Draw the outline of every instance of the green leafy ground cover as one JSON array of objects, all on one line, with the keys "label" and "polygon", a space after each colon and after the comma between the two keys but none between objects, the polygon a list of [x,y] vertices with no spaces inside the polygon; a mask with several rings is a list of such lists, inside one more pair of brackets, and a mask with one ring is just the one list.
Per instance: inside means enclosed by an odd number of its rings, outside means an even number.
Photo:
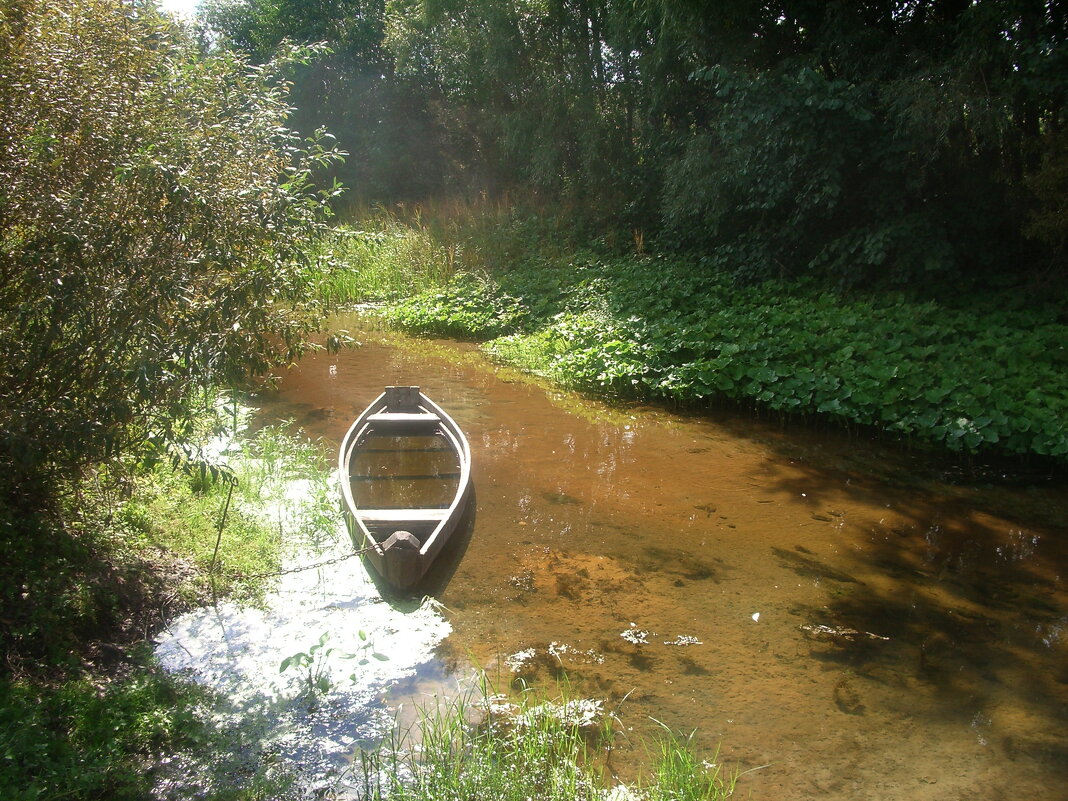
[{"label": "green leafy ground cover", "polygon": [[691,405],[730,399],[797,416],[812,416],[874,428],[957,451],[1068,457],[1068,331],[1054,302],[1027,301],[1018,291],[963,295],[937,300],[897,293],[838,292],[813,282],[773,280],[743,287],[689,259],[602,257],[580,254],[569,262],[527,260],[516,270],[497,270],[476,280],[459,274],[448,286],[418,295],[385,312],[388,321],[412,333],[483,338],[509,331],[487,342],[485,350],[506,361],[544,374],[565,385],[615,396],[670,400]]}]

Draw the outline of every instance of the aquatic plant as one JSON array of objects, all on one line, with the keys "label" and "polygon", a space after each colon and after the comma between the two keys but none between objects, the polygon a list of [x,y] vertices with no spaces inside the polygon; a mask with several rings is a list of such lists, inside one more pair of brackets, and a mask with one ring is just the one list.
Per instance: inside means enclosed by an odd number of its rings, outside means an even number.
[{"label": "aquatic plant", "polygon": [[535,648],[528,648],[519,651],[506,657],[504,661],[505,666],[513,673],[517,674],[522,672],[527,669],[529,664],[535,659],[537,652]]},{"label": "aquatic plant", "polygon": [[[332,677],[333,667],[330,660],[357,660],[356,664],[363,665],[369,662],[368,657],[358,654],[348,653],[326,645],[330,637],[330,632],[324,632],[317,641],[305,651],[297,652],[283,659],[279,668],[279,673],[284,673],[292,667],[300,672],[302,688],[312,697],[328,694],[334,685]],[[370,656],[381,661],[388,661],[388,656],[380,653],[375,649],[367,634],[362,630],[358,630],[357,635],[361,643],[361,650],[370,654]],[[353,682],[357,682],[357,676],[354,672],[348,678]]]},{"label": "aquatic plant", "polygon": [[699,758],[691,748],[692,733],[687,739],[681,739],[663,725],[664,733],[650,750],[651,761],[657,766],[655,781],[640,784],[640,797],[645,801],[712,801],[732,796],[741,773],[725,771],[718,759],[718,752],[709,760]]},{"label": "aquatic plant", "polygon": [[683,646],[702,645],[703,643],[695,637],[691,635],[678,635],[674,640],[664,641],[664,645]]},{"label": "aquatic plant", "polygon": [[[336,653],[338,658],[351,659],[353,655],[340,652],[333,648],[326,647],[326,643],[329,638],[329,632],[324,632],[316,643],[311,646],[307,652],[298,652],[282,660],[279,669],[279,673],[284,673],[292,667],[302,672],[302,684],[307,692],[311,695],[328,693],[332,685],[328,663],[331,656]],[[365,636],[361,630],[361,636]]]},{"label": "aquatic plant", "polygon": [[529,690],[514,698],[490,693],[484,675],[480,682],[480,696],[474,700],[468,695],[424,709],[416,733],[398,736],[374,750],[361,752],[358,768],[363,797],[372,801],[400,801],[491,798],[495,801],[607,801],[656,801],[681,800],[722,801],[733,793],[736,777],[712,762],[702,760],[692,753],[690,742],[671,735],[658,739],[652,747],[651,771],[634,786],[613,784],[605,769],[614,736],[614,717],[599,699],[560,697],[551,700]]}]

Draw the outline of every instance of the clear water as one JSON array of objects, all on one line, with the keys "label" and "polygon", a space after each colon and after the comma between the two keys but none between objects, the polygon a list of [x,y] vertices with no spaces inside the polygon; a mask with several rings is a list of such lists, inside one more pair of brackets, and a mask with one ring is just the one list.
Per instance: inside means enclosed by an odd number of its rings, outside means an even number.
[{"label": "clear water", "polygon": [[[330,600],[293,608],[291,635],[282,623],[256,622],[257,631],[295,650],[328,624],[307,616],[337,607],[358,616],[382,611],[398,632],[413,624],[417,645],[405,671],[375,679],[366,697],[388,686],[387,703],[411,705],[479,664],[504,683],[514,676],[550,687],[566,672],[576,695],[605,699],[621,718],[624,734],[609,766],[619,777],[632,778],[647,758],[641,739],[665,727],[693,738],[704,754],[746,771],[739,790],[755,799],[1068,799],[1068,536],[1065,485],[1056,481],[959,480],[952,464],[830,433],[788,429],[725,412],[693,417],[640,406],[610,406],[549,389],[489,363],[469,345],[414,341],[366,330],[363,347],[337,356],[314,353],[283,378],[277,396],[265,400],[265,415],[296,419],[310,434],[338,442],[355,416],[388,384],[418,384],[460,423],[472,445],[477,508],[471,536],[436,590],[449,622],[430,617],[415,625],[382,603],[354,574],[331,582]],[[278,651],[257,661],[253,672],[269,673]],[[205,651],[226,651],[226,638],[217,634]]]}]

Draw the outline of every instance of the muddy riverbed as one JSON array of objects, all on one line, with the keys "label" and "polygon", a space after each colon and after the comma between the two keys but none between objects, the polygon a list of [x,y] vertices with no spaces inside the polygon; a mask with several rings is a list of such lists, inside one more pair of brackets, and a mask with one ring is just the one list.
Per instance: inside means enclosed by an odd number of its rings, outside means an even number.
[{"label": "muddy riverbed", "polygon": [[293,419],[312,436],[338,442],[355,416],[387,384],[417,384],[451,413],[467,433],[473,451],[476,511],[469,537],[431,581],[452,628],[429,669],[391,690],[390,702],[410,707],[478,664],[505,681],[513,675],[550,688],[566,672],[575,695],[607,699],[625,730],[610,764],[620,776],[632,776],[646,754],[641,739],[662,724],[693,739],[700,752],[745,771],[739,790],[755,799],[1063,799],[1068,797],[1068,535],[1064,481],[941,480],[952,471],[926,457],[824,431],[809,432],[726,412],[696,417],[640,406],[612,406],[556,391],[491,364],[470,345],[409,340],[381,332],[361,331],[362,347],[336,355],[313,353],[283,377],[276,394],[265,399],[264,416]]}]

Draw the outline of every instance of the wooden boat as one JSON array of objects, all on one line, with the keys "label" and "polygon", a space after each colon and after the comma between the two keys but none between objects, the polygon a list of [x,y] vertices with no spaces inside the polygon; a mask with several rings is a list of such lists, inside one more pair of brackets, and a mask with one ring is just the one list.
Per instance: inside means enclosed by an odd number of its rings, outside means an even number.
[{"label": "wooden boat", "polygon": [[368,406],[347,431],[338,453],[345,519],[356,549],[362,550],[376,571],[391,585],[404,590],[419,582],[456,528],[471,492],[469,442],[454,420],[415,386],[390,386]]}]

